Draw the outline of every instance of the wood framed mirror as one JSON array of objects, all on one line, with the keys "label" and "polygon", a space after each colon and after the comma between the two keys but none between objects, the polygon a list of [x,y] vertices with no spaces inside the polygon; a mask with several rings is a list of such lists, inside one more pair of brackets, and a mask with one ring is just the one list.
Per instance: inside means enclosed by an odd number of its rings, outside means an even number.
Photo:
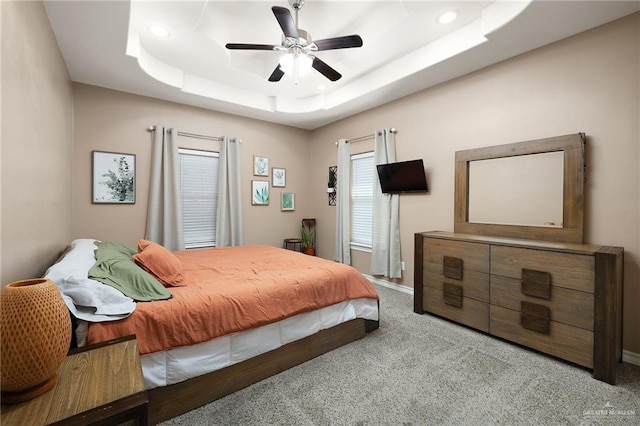
[{"label": "wood framed mirror", "polygon": [[586,139],[584,133],[580,133],[550,138],[461,151],[455,153],[455,174],[454,231],[460,233],[574,243],[582,243],[584,222],[584,190],[586,159]]}]

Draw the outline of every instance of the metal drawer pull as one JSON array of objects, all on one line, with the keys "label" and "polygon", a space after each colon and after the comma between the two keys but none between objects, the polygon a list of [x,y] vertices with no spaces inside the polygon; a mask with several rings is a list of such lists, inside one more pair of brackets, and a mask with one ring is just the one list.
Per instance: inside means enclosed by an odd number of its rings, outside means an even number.
[{"label": "metal drawer pull", "polygon": [[521,301],[521,324],[523,328],[545,334],[550,334],[550,308],[546,306],[524,301]]},{"label": "metal drawer pull", "polygon": [[463,293],[462,286],[455,284],[443,282],[443,300],[445,304],[460,308],[462,307],[462,295]]},{"label": "metal drawer pull", "polygon": [[528,269],[522,269],[521,292],[525,295],[537,298],[549,300],[551,297],[551,274],[547,272]]},{"label": "metal drawer pull", "polygon": [[444,256],[443,259],[443,275],[448,278],[459,280],[462,280],[463,260],[459,258],[454,257]]}]

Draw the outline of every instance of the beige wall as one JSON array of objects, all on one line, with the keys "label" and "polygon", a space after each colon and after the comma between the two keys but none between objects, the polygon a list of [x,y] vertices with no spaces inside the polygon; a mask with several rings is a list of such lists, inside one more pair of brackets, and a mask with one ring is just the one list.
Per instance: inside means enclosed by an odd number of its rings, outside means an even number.
[{"label": "beige wall", "polygon": [[[298,237],[301,219],[311,212],[304,207],[310,204],[307,168],[310,149],[309,132],[289,127],[130,94],[82,84],[74,84],[74,135],[72,201],[73,237],[115,240],[135,247],[137,238],[144,236],[146,222],[152,134],[146,130],[151,125],[161,125],[192,133],[215,136],[226,135],[241,139],[244,237],[245,244],[264,244],[281,246],[284,237]],[[91,150],[122,152],[136,154],[136,203],[132,205],[91,204]],[[271,178],[253,176],[253,155],[268,157],[270,167],[282,167],[286,169],[286,188],[270,188],[270,204],[266,206],[252,206],[250,202],[251,179],[266,180]],[[181,137],[181,147],[217,150],[219,143]],[[292,212],[281,212],[279,196],[282,191],[295,193],[296,209]]]},{"label": "beige wall", "polygon": [[4,2],[0,3],[1,15],[2,88],[1,103],[2,122],[1,169],[1,198],[2,196],[0,282],[3,286],[12,281],[40,276],[68,244],[71,236],[71,190],[72,114],[72,84],[42,3],[38,2]]},{"label": "beige wall", "polygon": [[[640,295],[640,179],[638,168],[640,133],[638,122],[639,107],[640,13],[537,50],[319,129],[313,132],[313,157],[318,159],[309,166],[315,181],[322,181],[328,167],[336,163],[335,141],[342,137],[350,138],[368,134],[382,127],[397,127],[397,155],[399,160],[424,158],[430,193],[400,196],[401,251],[407,267],[401,284],[412,287],[413,282],[413,236],[415,232],[434,230],[453,231],[454,153],[458,150],[536,139],[584,131],[588,136],[588,161],[586,191],[586,219],[585,242],[625,247],[624,348],[640,354],[640,317],[637,312]],[[319,255],[331,258],[335,223],[335,208],[327,206],[321,187],[315,185],[311,188],[313,208],[324,228],[319,243]],[[357,252],[354,266],[368,273],[369,255]]]}]

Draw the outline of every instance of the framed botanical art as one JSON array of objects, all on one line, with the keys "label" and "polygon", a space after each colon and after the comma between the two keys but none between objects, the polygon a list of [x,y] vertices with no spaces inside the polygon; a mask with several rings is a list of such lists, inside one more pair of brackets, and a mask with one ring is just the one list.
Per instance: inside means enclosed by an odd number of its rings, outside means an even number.
[{"label": "framed botanical art", "polygon": [[264,176],[268,177],[269,174],[268,157],[254,156],[254,170],[253,175],[258,176]]},{"label": "framed botanical art", "polygon": [[269,182],[264,180],[252,180],[252,205],[269,205]]},{"label": "framed botanical art", "polygon": [[294,193],[286,192],[282,192],[281,195],[281,211],[294,211],[295,206],[295,202]]},{"label": "framed botanical art", "polygon": [[92,151],[92,203],[115,204],[135,204],[135,178],[136,168],[135,154],[129,154],[113,152]]},{"label": "framed botanical art", "polygon": [[272,186],[275,187],[285,187],[286,185],[286,170],[283,168],[274,168],[276,167],[272,168]]}]

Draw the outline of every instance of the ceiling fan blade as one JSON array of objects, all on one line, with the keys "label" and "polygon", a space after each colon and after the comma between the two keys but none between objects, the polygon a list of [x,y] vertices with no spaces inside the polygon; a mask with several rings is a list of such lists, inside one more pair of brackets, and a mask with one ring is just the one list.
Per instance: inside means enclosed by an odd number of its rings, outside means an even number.
[{"label": "ceiling fan blade", "polygon": [[341,74],[324,62],[316,57],[314,57],[312,67],[322,74],[327,78],[332,81],[336,81],[341,78]]},{"label": "ceiling fan blade", "polygon": [[233,43],[229,43],[224,47],[231,50],[275,50],[277,46],[265,44],[253,44]]},{"label": "ceiling fan blade", "polygon": [[361,47],[363,44],[362,38],[358,35],[351,35],[347,36],[318,40],[314,41],[314,42],[318,48],[318,51],[335,49],[350,48]]},{"label": "ceiling fan blade", "polygon": [[293,18],[288,8],[273,6],[272,10],[282,30],[286,37],[297,38],[299,37],[297,29]]},{"label": "ceiling fan blade", "polygon": [[281,79],[284,75],[284,73],[281,68],[279,64],[274,70],[270,76],[268,80],[268,81],[273,82],[277,82],[281,80]]}]

